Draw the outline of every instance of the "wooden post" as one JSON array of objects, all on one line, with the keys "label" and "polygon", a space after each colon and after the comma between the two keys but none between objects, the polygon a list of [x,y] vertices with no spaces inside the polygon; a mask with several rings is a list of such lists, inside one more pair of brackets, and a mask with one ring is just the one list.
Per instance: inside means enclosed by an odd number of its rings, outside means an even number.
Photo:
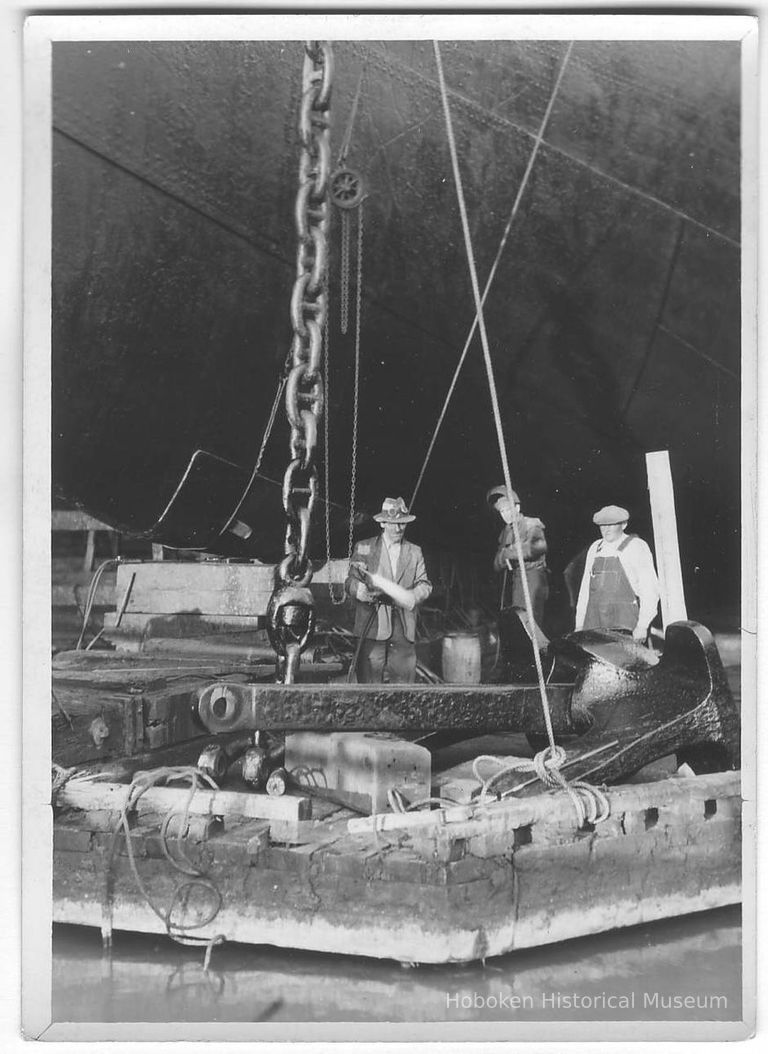
[{"label": "wooden post", "polygon": [[95,530],[90,529],[87,531],[86,554],[85,552],[84,567],[88,573],[93,570],[95,551]]},{"label": "wooden post", "polygon": [[647,474],[653,525],[656,560],[661,596],[661,610],[664,629],[672,622],[688,619],[684,594],[679,549],[673,487],[668,450],[646,453]]}]

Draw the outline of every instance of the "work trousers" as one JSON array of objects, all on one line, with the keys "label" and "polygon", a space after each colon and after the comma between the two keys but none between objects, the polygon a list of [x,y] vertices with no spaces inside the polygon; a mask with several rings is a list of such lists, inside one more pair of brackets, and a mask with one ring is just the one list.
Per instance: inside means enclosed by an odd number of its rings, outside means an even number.
[{"label": "work trousers", "polygon": [[392,619],[393,630],[390,638],[386,640],[365,639],[362,643],[357,665],[357,679],[359,683],[414,683],[417,661],[415,643],[407,639],[403,631],[402,620],[396,609]]},{"label": "work trousers", "polygon": [[[526,574],[534,618],[537,626],[542,627],[545,607],[549,594],[549,581],[547,568],[542,566],[533,568],[526,568]],[[508,573],[511,583],[511,597],[507,597],[505,606],[509,606],[525,611],[525,595],[518,567],[514,566]]]}]

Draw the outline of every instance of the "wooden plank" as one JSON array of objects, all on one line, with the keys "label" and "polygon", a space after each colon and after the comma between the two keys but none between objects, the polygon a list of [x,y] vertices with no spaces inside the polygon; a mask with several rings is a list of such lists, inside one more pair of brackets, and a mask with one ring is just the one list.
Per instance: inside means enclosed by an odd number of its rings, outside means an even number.
[{"label": "wooden plank", "polygon": [[72,510],[54,509],[51,514],[51,527],[53,531],[96,531],[115,532],[115,528],[100,521],[80,510]]},{"label": "wooden plank", "polygon": [[71,691],[67,686],[55,684],[52,691],[52,756],[57,763],[66,766],[80,763],[87,759],[100,759],[134,754],[144,749],[144,730],[141,696],[124,695],[117,697],[100,692]]},{"label": "wooden plank", "polygon": [[95,550],[95,530],[88,530],[87,535],[86,551],[84,559],[84,569],[89,572],[93,569]]},{"label": "wooden plank", "polygon": [[[122,561],[118,568],[116,592],[122,597],[132,574],[135,579],[125,613],[124,625],[130,625],[130,617],[139,614],[171,614],[183,612],[193,613],[198,617],[252,618],[264,615],[274,587],[274,565],[253,563],[231,563],[223,559],[189,562],[156,559],[152,561]],[[330,566],[330,576],[335,583],[343,582],[346,575],[347,560],[332,560]],[[312,585],[326,586],[329,579],[329,565],[317,569]]]},{"label": "wooden plank", "polygon": [[660,587],[662,621],[664,628],[672,622],[683,621],[688,619],[683,586],[672,478],[668,450],[646,453],[647,474],[653,525],[656,561]]},{"label": "wooden plank", "polygon": [[[196,791],[189,805],[189,812],[200,815],[236,815],[259,819],[291,821],[311,819],[311,803],[308,798],[290,795],[271,797],[262,794],[203,789]],[[119,783],[82,781],[74,779],[67,783],[57,795],[58,805],[85,810],[121,810],[126,800],[129,784]],[[138,812],[149,810],[163,812],[185,809],[189,795],[189,787],[154,786],[147,790],[138,801]]]},{"label": "wooden plank", "polygon": [[474,809],[470,806],[453,806],[442,809],[417,811],[402,813],[387,813],[351,819],[347,822],[347,828],[350,833],[359,833],[400,829],[405,830],[423,827],[439,826],[471,819]]},{"label": "wooden plank", "polygon": [[128,757],[144,751],[200,737],[201,730],[195,719],[193,706],[199,687],[206,679],[186,679],[157,686],[153,691],[127,681],[119,685],[78,683],[55,677],[52,688],[52,752],[54,760],[63,766],[111,757]]}]

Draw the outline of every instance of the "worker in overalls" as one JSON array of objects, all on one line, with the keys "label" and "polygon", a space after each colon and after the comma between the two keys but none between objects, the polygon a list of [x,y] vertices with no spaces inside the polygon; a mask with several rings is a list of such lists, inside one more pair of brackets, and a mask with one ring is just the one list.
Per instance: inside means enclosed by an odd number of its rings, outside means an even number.
[{"label": "worker in overalls", "polygon": [[660,593],[652,555],[648,545],[636,535],[625,533],[630,513],[625,509],[611,504],[601,509],[593,515],[593,521],[600,531],[602,537],[592,544],[587,551],[576,608],[575,630],[602,628],[629,633],[636,641],[647,642],[650,624],[657,613]]}]

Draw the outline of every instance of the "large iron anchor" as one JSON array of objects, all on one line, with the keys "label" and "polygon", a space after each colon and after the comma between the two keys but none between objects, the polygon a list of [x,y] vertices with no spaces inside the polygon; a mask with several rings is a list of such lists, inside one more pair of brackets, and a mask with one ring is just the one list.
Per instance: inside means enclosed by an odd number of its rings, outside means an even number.
[{"label": "large iron anchor", "polygon": [[[548,684],[547,690],[554,731],[566,747],[565,776],[601,782],[627,775],[663,755],[676,752],[698,769],[737,767],[739,758],[739,718],[712,635],[704,627],[692,622],[680,622],[667,627],[665,651],[659,660],[621,634],[599,631],[581,632],[553,643],[562,667],[572,669],[572,683]],[[201,690],[197,714],[210,732],[229,732],[241,729],[284,730],[426,732],[436,730],[466,731],[469,735],[500,731],[542,734],[545,728],[538,689],[531,685],[390,685],[250,684],[220,681]],[[510,787],[522,779],[510,776],[506,785]]]}]

